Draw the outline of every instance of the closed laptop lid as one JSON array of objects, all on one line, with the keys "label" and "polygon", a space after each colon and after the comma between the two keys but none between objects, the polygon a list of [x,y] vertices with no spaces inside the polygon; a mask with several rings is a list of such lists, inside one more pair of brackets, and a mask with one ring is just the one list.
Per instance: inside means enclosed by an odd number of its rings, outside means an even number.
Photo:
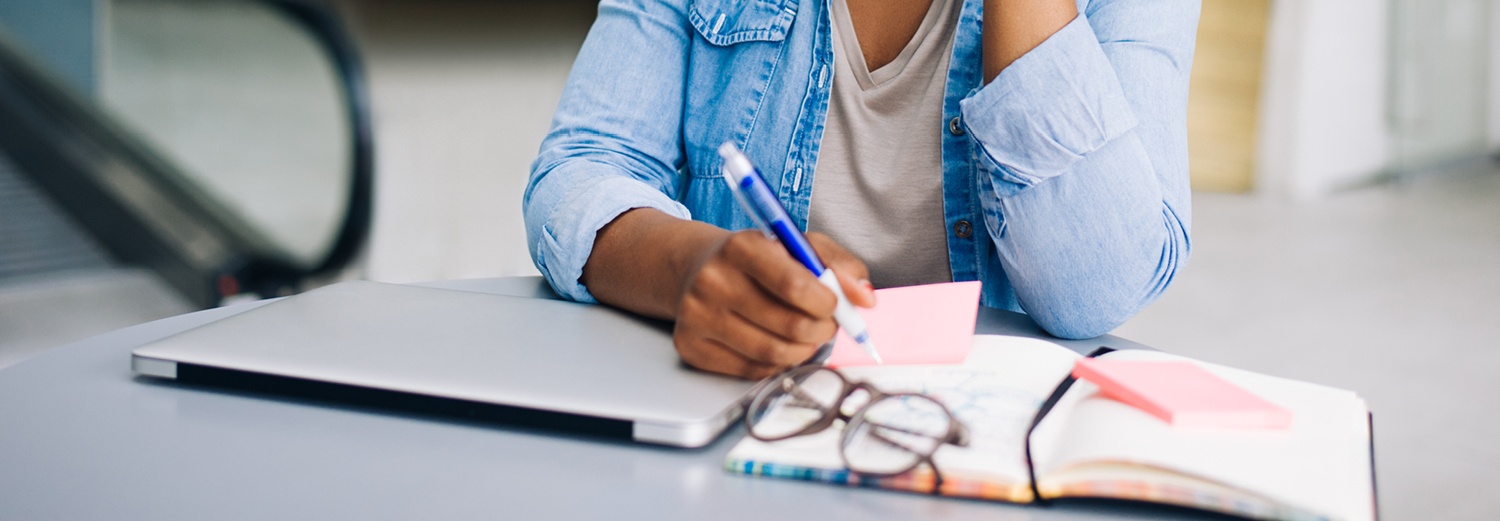
[{"label": "closed laptop lid", "polygon": [[359,281],[337,284],[294,296],[136,348],[132,365],[139,374],[171,378],[194,371],[200,374],[264,375],[350,387],[394,392],[375,398],[402,400],[412,395],[628,422],[633,440],[684,446],[702,446],[716,437],[740,412],[741,400],[753,383],[709,374],[683,366],[675,352],[669,326],[598,305]]}]

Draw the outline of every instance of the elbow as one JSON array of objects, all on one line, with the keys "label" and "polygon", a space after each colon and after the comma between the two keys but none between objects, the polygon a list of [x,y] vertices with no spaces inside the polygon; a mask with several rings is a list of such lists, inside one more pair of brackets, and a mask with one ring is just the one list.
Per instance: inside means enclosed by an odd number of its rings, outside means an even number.
[{"label": "elbow", "polygon": [[548,227],[560,201],[565,198],[567,184],[549,176],[560,163],[539,157],[531,165],[531,174],[523,194],[521,206],[528,251],[535,267],[554,292],[565,299],[575,301],[589,301],[590,297],[577,282],[578,274],[570,268],[566,249]]},{"label": "elbow", "polygon": [[1177,228],[1175,233],[1158,247],[1154,262],[1140,262],[1134,269],[1093,265],[1093,276],[1052,279],[1045,287],[1017,288],[1021,306],[1043,330],[1054,336],[1066,339],[1088,339],[1106,334],[1133,318],[1160,297],[1186,264],[1190,245],[1184,228]]},{"label": "elbow", "polygon": [[1093,338],[1106,334],[1118,327],[1131,318],[1141,309],[1145,308],[1145,303],[1132,306],[1108,306],[1114,309],[1108,309],[1099,302],[1091,302],[1085,305],[1066,305],[1046,306],[1034,311],[1028,309],[1028,315],[1048,334],[1062,339],[1077,340]]}]

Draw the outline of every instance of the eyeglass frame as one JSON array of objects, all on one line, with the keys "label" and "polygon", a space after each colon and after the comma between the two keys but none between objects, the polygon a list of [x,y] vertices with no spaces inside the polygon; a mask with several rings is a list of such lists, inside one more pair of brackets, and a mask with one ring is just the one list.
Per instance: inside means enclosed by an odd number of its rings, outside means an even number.
[{"label": "eyeglass frame", "polygon": [[[812,435],[826,430],[838,420],[843,420],[845,426],[840,438],[839,449],[840,457],[846,469],[861,475],[879,478],[899,476],[917,469],[925,462],[932,470],[934,477],[933,495],[939,493],[944,480],[932,457],[943,445],[967,446],[969,442],[968,427],[953,414],[946,405],[932,397],[921,393],[907,392],[887,393],[864,380],[852,380],[837,369],[817,364],[809,364],[792,368],[760,382],[753,389],[742,419],[748,436],[763,442],[774,442],[802,436]],[[866,472],[853,469],[845,451],[855,418],[865,421],[864,414],[875,404],[884,399],[911,397],[927,400],[938,406],[948,419],[947,431],[938,438],[931,450],[918,451],[872,432],[872,436],[917,456],[911,465],[899,471],[885,472]],[[793,389],[802,389],[801,382],[819,371],[828,371],[840,380],[841,388],[836,398],[820,418],[797,431],[782,436],[766,437],[757,435],[751,417],[758,403],[771,392],[778,381],[784,387],[789,384],[796,387],[782,390],[786,395],[793,395]],[[868,400],[851,414],[845,414],[843,408],[845,401],[856,392],[864,390],[869,396]],[[880,425],[884,428],[921,436],[927,435]],[[798,397],[815,404],[819,403],[804,394]],[[793,376],[802,376],[802,381],[796,380]]]}]

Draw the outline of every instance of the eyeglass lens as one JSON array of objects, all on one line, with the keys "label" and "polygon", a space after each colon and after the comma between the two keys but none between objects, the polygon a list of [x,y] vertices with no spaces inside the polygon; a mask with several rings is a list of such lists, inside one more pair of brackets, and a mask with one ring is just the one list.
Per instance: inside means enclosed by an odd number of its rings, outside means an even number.
[{"label": "eyeglass lens", "polygon": [[929,397],[915,394],[884,395],[876,392],[872,395],[860,386],[852,386],[838,372],[826,368],[809,366],[791,371],[768,381],[751,403],[746,418],[752,436],[767,442],[818,432],[831,425],[840,417],[849,420],[840,439],[840,451],[849,470],[865,474],[894,475],[910,470],[929,458],[950,435],[954,420],[944,407]]},{"label": "eyeglass lens", "polygon": [[864,407],[844,429],[841,448],[847,465],[852,471],[869,474],[898,474],[910,470],[932,455],[944,441],[950,431],[951,417],[943,407],[931,399],[918,395],[895,395],[885,397]]},{"label": "eyeglass lens", "polygon": [[765,440],[774,440],[802,434],[827,417],[835,414],[846,382],[836,373],[826,369],[810,368],[789,372],[775,378],[752,402],[746,417],[752,436]]}]

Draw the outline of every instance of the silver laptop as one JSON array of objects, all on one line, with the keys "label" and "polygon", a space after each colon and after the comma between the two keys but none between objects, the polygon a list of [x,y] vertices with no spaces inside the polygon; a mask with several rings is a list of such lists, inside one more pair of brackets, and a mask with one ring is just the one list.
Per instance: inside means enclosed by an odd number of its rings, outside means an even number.
[{"label": "silver laptop", "polygon": [[738,417],[752,383],[705,373],[683,366],[674,350],[669,327],[602,306],[362,281],[341,283],[294,296],[139,347],[133,352],[132,367],[137,374],[185,382],[480,420],[563,429],[666,445],[697,447],[708,444]]}]

